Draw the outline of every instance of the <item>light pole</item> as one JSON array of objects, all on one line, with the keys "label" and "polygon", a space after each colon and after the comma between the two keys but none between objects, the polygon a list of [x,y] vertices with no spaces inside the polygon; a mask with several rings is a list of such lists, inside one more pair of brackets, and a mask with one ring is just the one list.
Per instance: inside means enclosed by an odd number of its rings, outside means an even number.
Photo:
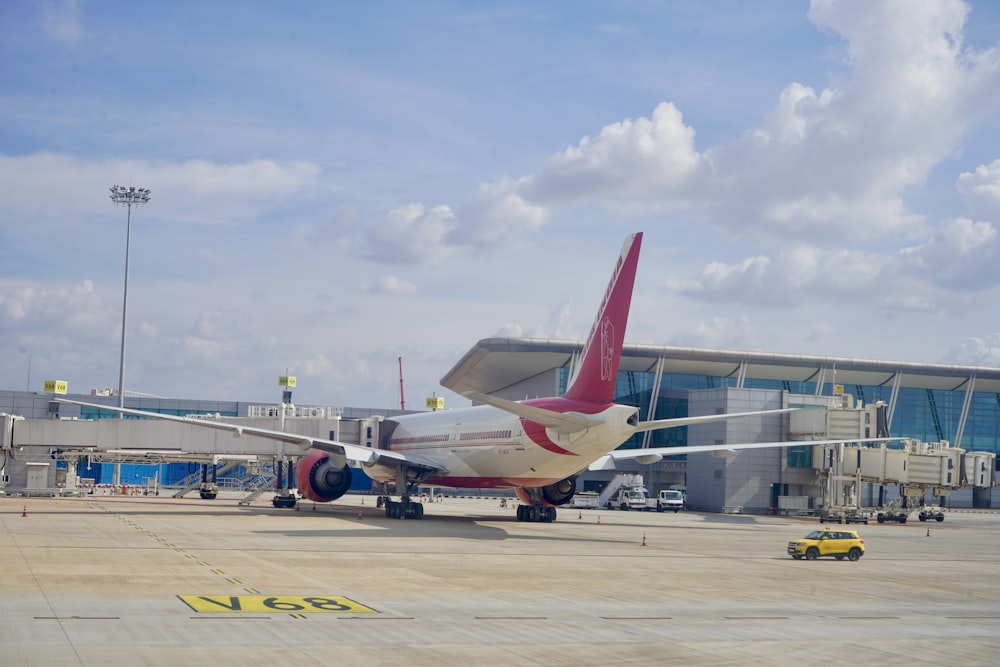
[{"label": "light pole", "polygon": [[[130,222],[132,205],[141,206],[147,203],[150,198],[150,189],[120,186],[116,184],[110,187],[110,197],[114,204],[126,206],[128,211],[127,216],[127,224],[124,283],[122,317],[119,378],[118,393],[118,408],[124,408],[124,396],[127,310],[130,243]],[[123,417],[121,412],[118,417]]]}]

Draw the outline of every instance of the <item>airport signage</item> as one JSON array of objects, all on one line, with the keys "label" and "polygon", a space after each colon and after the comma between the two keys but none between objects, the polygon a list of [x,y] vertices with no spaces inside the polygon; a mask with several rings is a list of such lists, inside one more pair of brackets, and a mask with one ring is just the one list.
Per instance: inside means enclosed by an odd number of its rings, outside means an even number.
[{"label": "airport signage", "polygon": [[46,393],[67,394],[68,386],[67,381],[55,380],[45,380],[43,390]]},{"label": "airport signage", "polygon": [[342,596],[270,596],[256,595],[226,596],[214,595],[210,596],[178,595],[182,601],[198,613],[271,613],[276,612],[304,614],[309,613],[378,613],[377,611]]}]

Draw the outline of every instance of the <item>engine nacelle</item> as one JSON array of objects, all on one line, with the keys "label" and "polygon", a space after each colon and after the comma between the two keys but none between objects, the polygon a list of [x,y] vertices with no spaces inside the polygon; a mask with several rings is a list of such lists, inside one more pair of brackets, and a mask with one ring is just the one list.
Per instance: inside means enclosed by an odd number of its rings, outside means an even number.
[{"label": "engine nacelle", "polygon": [[560,506],[569,502],[574,495],[576,490],[575,477],[569,477],[542,488],[542,495],[545,502],[555,506]]},{"label": "engine nacelle", "polygon": [[[575,494],[575,477],[570,477],[541,488],[541,494],[543,502],[548,505],[555,506],[560,506],[569,502]],[[527,488],[515,488],[515,493],[520,501],[524,504],[532,504],[531,494]]]},{"label": "engine nacelle", "polygon": [[297,466],[295,475],[296,485],[299,491],[306,499],[318,502],[329,502],[337,499],[344,495],[350,487],[352,479],[350,467],[346,464],[340,467],[333,464],[328,453],[319,450],[315,450],[302,459]]}]

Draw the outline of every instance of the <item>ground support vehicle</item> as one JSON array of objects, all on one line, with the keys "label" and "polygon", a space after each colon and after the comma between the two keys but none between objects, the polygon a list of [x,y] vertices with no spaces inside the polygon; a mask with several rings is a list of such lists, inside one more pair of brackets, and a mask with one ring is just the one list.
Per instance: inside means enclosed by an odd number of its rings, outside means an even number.
[{"label": "ground support vehicle", "polygon": [[902,524],[906,523],[909,512],[904,509],[889,509],[878,512],[876,519],[878,523],[893,522],[897,522]]},{"label": "ground support vehicle", "polygon": [[787,553],[794,559],[814,560],[821,557],[829,556],[839,560],[847,559],[853,561],[859,560],[865,553],[864,541],[855,530],[838,530],[827,528],[818,530],[812,531],[803,538],[788,542]]},{"label": "ground support vehicle", "polygon": [[648,502],[650,498],[648,490],[642,486],[623,486],[619,489],[616,497],[608,500],[607,505],[607,509],[636,510],[646,510],[650,509]]},{"label": "ground support vehicle", "polygon": [[577,508],[581,508],[595,509],[599,507],[599,494],[592,492],[578,492],[574,494],[572,507]]},{"label": "ground support vehicle", "polygon": [[867,511],[855,508],[829,508],[821,514],[819,518],[820,523],[828,523],[849,524],[856,523],[868,525],[869,514]]},{"label": "ground support vehicle", "polygon": [[930,520],[935,520],[941,523],[944,519],[944,513],[942,509],[937,507],[926,507],[919,510],[918,517],[919,521],[924,522]]},{"label": "ground support vehicle", "polygon": [[684,508],[684,497],[682,492],[678,490],[661,490],[656,498],[650,498],[648,504],[658,512],[669,511],[676,513]]}]

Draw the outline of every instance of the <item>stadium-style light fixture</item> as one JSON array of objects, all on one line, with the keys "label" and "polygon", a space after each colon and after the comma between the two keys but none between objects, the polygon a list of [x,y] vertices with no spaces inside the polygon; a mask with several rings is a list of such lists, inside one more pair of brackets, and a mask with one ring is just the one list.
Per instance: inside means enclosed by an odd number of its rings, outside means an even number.
[{"label": "stadium-style light fixture", "polygon": [[[114,204],[126,206],[128,211],[127,220],[124,283],[122,317],[119,378],[118,393],[118,408],[124,408],[125,362],[126,352],[126,333],[130,244],[131,211],[132,205],[141,206],[149,202],[150,196],[149,188],[124,187],[116,184],[110,187],[110,197]],[[119,418],[123,417],[123,413],[119,413]]]}]

